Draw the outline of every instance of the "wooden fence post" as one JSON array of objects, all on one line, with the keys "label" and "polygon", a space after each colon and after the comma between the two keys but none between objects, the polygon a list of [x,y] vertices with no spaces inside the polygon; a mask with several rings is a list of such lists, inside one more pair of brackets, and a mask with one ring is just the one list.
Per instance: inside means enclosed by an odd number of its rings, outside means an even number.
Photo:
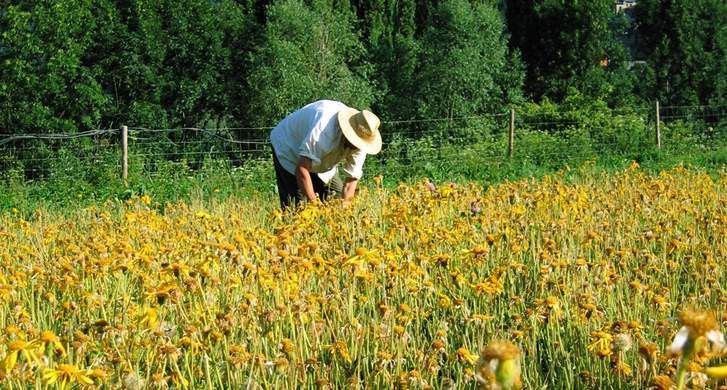
[{"label": "wooden fence post", "polygon": [[124,125],[125,126],[121,126],[121,171],[122,169],[121,175],[124,185],[128,185],[128,127]]},{"label": "wooden fence post", "polygon": [[515,123],[515,110],[513,107],[510,111],[510,122],[509,129],[508,152],[508,157],[511,158],[513,157],[514,149],[514,145]]},{"label": "wooden fence post", "polygon": [[660,117],[660,113],[659,102],[658,99],[655,103],[655,115],[656,127],[655,125],[656,132],[655,136],[656,140],[656,145],[658,149],[661,149],[661,136]]}]

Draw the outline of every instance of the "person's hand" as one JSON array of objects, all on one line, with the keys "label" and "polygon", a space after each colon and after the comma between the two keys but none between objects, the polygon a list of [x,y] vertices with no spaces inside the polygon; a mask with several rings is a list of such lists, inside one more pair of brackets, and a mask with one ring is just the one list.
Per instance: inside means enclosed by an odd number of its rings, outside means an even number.
[{"label": "person's hand", "polygon": [[311,199],[309,198],[304,199],[303,203],[305,208],[306,207],[319,207],[323,205],[323,203],[317,195]]}]

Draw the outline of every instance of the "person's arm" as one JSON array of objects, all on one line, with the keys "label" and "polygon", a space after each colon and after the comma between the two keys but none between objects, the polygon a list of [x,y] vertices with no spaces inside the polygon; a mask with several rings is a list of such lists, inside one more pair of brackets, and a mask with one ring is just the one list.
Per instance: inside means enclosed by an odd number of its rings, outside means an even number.
[{"label": "person's arm", "polygon": [[342,199],[346,201],[353,199],[357,185],[358,179],[351,177],[346,177],[345,181],[341,195]]},{"label": "person's arm", "polygon": [[296,176],[298,187],[302,192],[305,197],[311,202],[316,200],[316,195],[313,186],[310,172],[312,163],[310,158],[301,156],[298,161],[298,164],[296,168]]},{"label": "person's arm", "polygon": [[341,198],[345,201],[349,201],[353,199],[359,179],[362,175],[363,167],[366,156],[367,155],[359,150],[355,150],[354,152],[347,156],[342,165],[342,169],[344,178],[344,182],[341,194]]}]

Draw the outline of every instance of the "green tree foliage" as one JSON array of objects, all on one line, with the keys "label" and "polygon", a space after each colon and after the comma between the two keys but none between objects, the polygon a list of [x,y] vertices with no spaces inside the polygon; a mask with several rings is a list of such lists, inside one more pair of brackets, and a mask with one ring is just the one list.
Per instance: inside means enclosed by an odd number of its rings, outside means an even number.
[{"label": "green tree foliage", "polygon": [[247,81],[250,96],[248,116],[255,125],[271,125],[291,111],[312,101],[325,98],[340,100],[351,106],[360,108],[369,106],[374,100],[374,90],[367,79],[368,71],[366,52],[355,31],[355,16],[348,0],[313,0],[309,2],[298,0],[284,0],[270,6],[262,46],[252,54],[251,74]]},{"label": "green tree foliage", "polygon": [[655,98],[666,104],[673,105],[689,105],[704,104],[725,105],[727,94],[727,3],[719,0],[639,0],[635,10],[635,16],[638,22],[638,33],[640,48],[653,72],[653,89],[643,88],[649,98]]},{"label": "green tree foliage", "polygon": [[189,125],[238,115],[245,95],[240,88],[246,72],[246,53],[255,42],[254,27],[244,9],[231,0],[214,1],[178,0],[148,1],[71,0],[60,2],[17,1],[0,9],[0,101],[1,105],[0,127],[14,133],[41,132],[69,132],[96,127],[115,127],[121,124],[158,127]]},{"label": "green tree foliage", "polygon": [[[665,105],[724,104],[727,87],[727,2],[716,0],[639,0],[633,23],[614,12],[613,0],[576,1],[548,0],[494,1],[436,0],[74,0],[50,2],[15,0],[0,2],[0,133],[68,132],[125,125],[151,128],[210,125],[271,125],[288,112],[314,99],[333,98],[357,107],[369,107],[388,120],[459,116],[502,111],[506,104],[521,100],[524,72],[526,94],[538,101],[545,97],[559,103],[572,94],[602,100],[612,107],[636,103],[636,96],[650,100],[657,97]],[[630,55],[621,41],[635,41],[648,66],[632,67]],[[623,32],[635,30],[638,34],[624,38]]]},{"label": "green tree foliage", "polygon": [[374,105],[375,112],[392,119],[409,119],[416,110],[416,103],[411,98],[416,90],[415,78],[419,65],[419,55],[421,46],[417,34],[417,0],[364,0],[355,2],[360,19],[359,23],[363,41],[370,53],[371,64],[374,69],[373,75],[380,97]]},{"label": "green tree foliage", "polygon": [[8,5],[2,4],[0,11],[0,133],[14,133],[75,132],[80,128],[98,125],[105,109],[110,103],[100,84],[94,77],[93,71],[84,61],[84,55],[93,42],[97,22],[93,17],[90,0],[70,0],[61,2],[16,1]]},{"label": "green tree foliage", "polygon": [[527,69],[525,88],[527,94],[537,100],[547,96],[557,101],[562,100],[567,94],[570,87],[579,90],[588,90],[600,95],[609,90],[608,82],[612,76],[606,74],[610,69],[598,69],[613,59],[618,63],[623,57],[623,48],[614,39],[611,22],[615,16],[613,0],[576,1],[548,0],[507,1],[506,12],[509,29],[512,36],[511,45],[520,50]]},{"label": "green tree foliage", "polygon": [[[230,1],[204,2],[193,0],[135,0],[123,2],[108,3],[99,16],[109,20],[94,51],[100,67],[105,73],[98,75],[107,91],[113,94],[116,109],[108,114],[118,122],[131,123],[136,126],[193,126],[208,120],[218,120],[235,112],[233,108],[240,105],[239,86],[230,85],[231,80],[239,80],[244,70],[244,51],[249,45],[242,40],[250,28],[243,10]],[[117,28],[116,32],[108,30],[110,26]]]},{"label": "green tree foliage", "polygon": [[503,33],[505,26],[500,13],[494,6],[484,2],[471,3],[467,0],[444,0],[434,9],[430,26],[422,35],[421,68],[416,72],[415,83],[417,87],[414,97],[417,108],[417,115],[424,118],[439,117],[453,117],[504,111],[506,104],[518,99],[521,85],[520,69],[517,61],[508,55],[507,40]]}]

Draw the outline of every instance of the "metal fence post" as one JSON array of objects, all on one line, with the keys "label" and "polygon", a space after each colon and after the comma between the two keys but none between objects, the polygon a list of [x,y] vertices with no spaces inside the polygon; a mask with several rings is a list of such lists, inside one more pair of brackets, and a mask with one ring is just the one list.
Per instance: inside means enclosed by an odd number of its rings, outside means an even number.
[{"label": "metal fence post", "polygon": [[508,143],[508,157],[511,158],[513,157],[514,149],[514,145],[515,123],[515,109],[511,107],[510,114],[509,136]]},{"label": "metal fence post", "polygon": [[659,102],[658,99],[655,103],[655,118],[656,124],[655,128],[656,132],[655,136],[656,140],[656,145],[658,149],[661,149],[661,136],[660,117],[660,113]]},{"label": "metal fence post", "polygon": [[128,127],[124,125],[125,126],[121,126],[121,175],[124,185],[128,185]]}]

